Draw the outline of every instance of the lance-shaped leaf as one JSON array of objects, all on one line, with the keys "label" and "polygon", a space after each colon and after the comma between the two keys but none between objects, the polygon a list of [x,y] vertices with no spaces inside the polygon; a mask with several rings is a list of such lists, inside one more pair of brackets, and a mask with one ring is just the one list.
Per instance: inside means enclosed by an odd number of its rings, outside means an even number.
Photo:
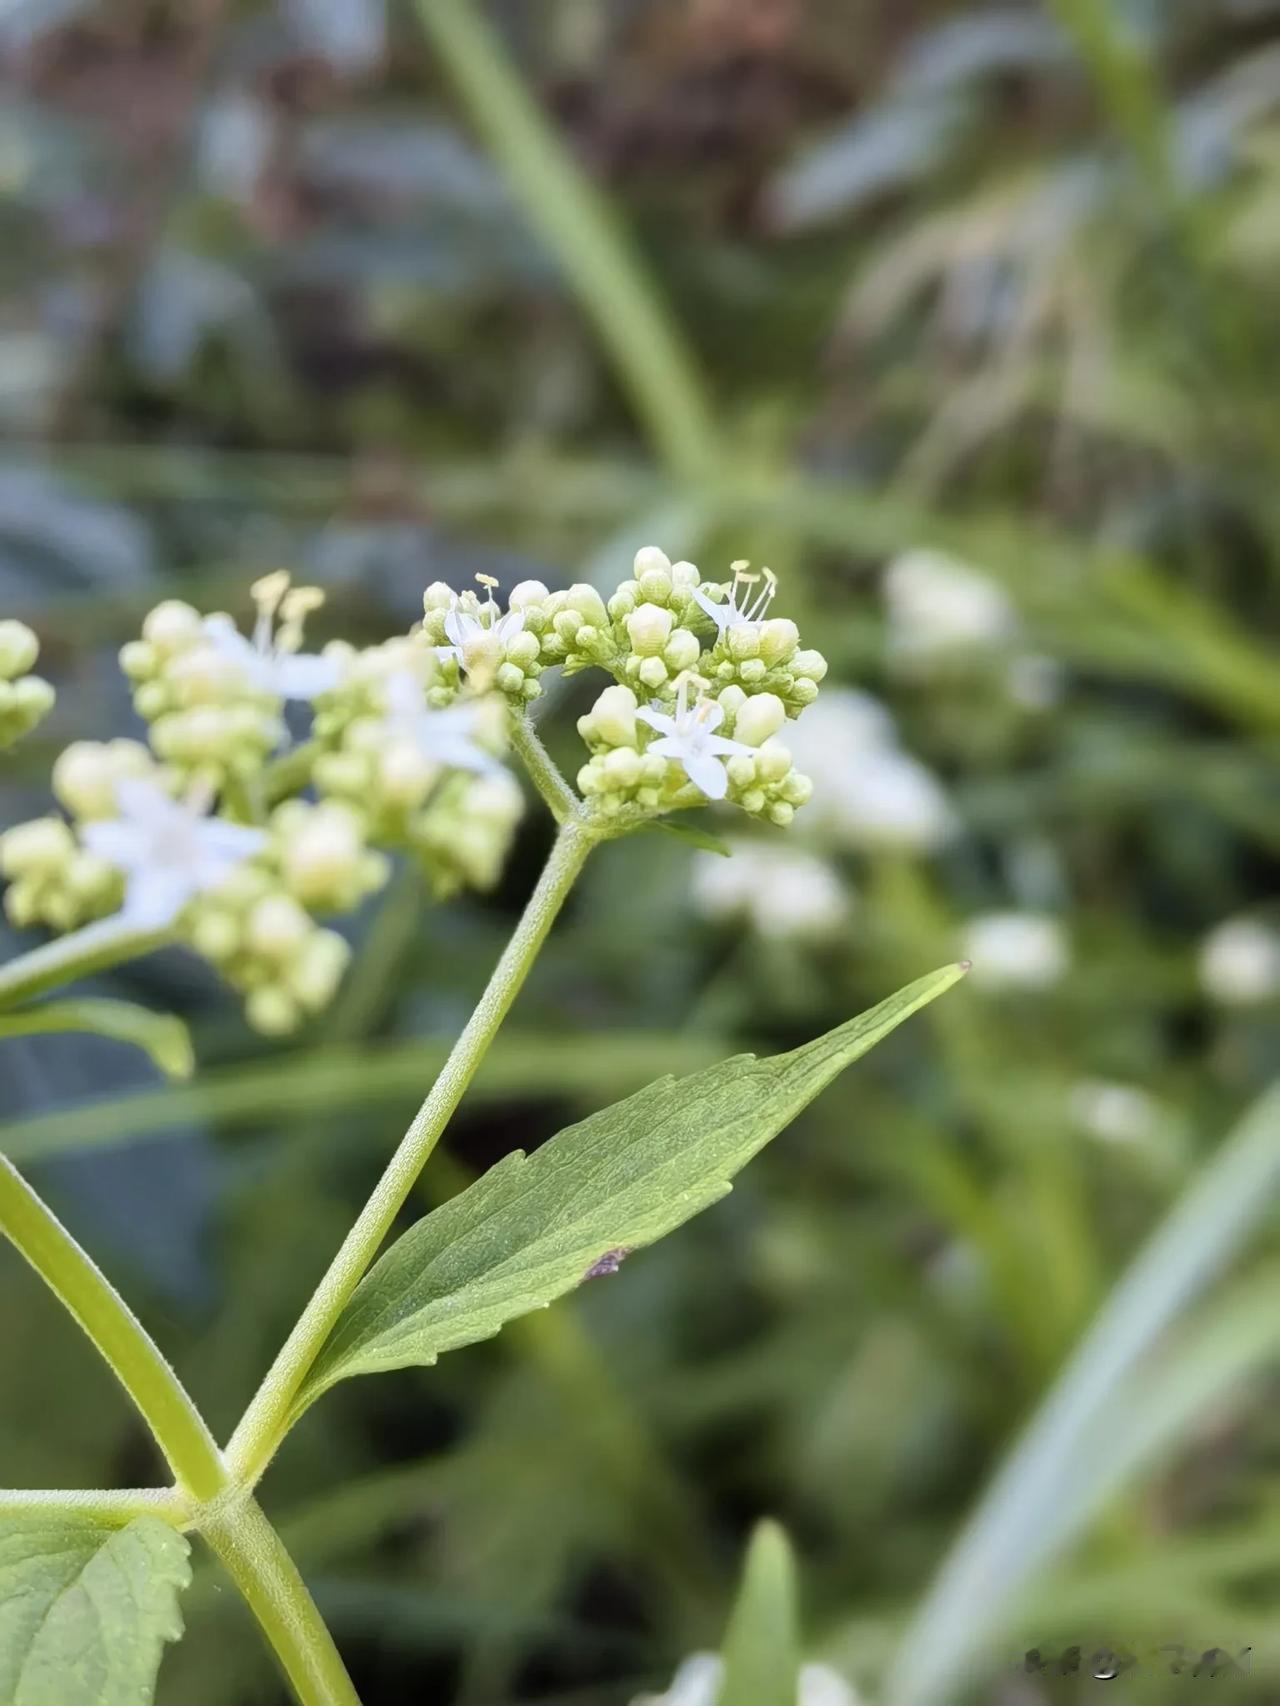
[{"label": "lance-shaped leaf", "polygon": [[190,1035],[184,1021],[173,1015],[156,1013],[136,1004],[115,999],[86,997],[50,1002],[0,1015],[0,1038],[59,1032],[87,1032],[144,1049],[165,1076],[181,1080],[190,1076],[195,1063]]},{"label": "lance-shaped leaf", "polygon": [[722,1649],[724,1671],[715,1706],[796,1706],[800,1668],[796,1575],[793,1555],[785,1532],[774,1522],[762,1522],[755,1530],[747,1554],[743,1577]]},{"label": "lance-shaped leaf", "polygon": [[953,965],[917,981],[861,1016],[788,1053],[764,1059],[744,1054],[681,1079],[665,1078],[560,1133],[530,1157],[515,1151],[462,1193],[420,1221],[389,1250],[362,1281],[317,1360],[294,1408],[294,1417],[342,1378],[435,1362],[440,1353],[492,1336],[506,1321],[547,1304],[587,1278],[614,1271],[625,1256],[665,1235],[728,1192],[731,1178],[841,1071],[912,1014],[956,983],[964,968]]},{"label": "lance-shaped leaf", "polygon": [[184,1631],[177,1597],[190,1581],[189,1546],[183,1535],[157,1518],[143,1515],[119,1530],[82,1517],[52,1514],[25,1516],[0,1523],[0,1700],[7,1706],[146,1706],[153,1698],[164,1643],[179,1639]]}]

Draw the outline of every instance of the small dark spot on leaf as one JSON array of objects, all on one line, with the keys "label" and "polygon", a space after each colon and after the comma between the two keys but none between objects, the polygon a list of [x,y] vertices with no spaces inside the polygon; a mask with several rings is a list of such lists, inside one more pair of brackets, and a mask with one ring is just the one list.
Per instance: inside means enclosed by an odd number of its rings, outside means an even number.
[{"label": "small dark spot on leaf", "polygon": [[583,1276],[584,1281],[616,1273],[625,1259],[632,1253],[631,1247],[621,1246],[605,1252],[587,1269]]}]

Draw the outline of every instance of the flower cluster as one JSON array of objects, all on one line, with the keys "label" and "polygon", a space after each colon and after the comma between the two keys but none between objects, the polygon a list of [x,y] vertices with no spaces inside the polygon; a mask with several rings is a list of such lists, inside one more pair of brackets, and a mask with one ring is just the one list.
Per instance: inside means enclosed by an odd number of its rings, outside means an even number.
[{"label": "flower cluster", "polygon": [[[303,625],[323,596],[277,572],[253,586],[257,623],[246,638],[225,614],[205,616],[178,600],[154,608],[121,659],[150,740],[78,741],[63,751],[52,772],[55,796],[66,813],[13,827],[0,840],[0,871],[10,879],[4,904],[15,923],[66,930],[115,913],[132,930],[182,941],[209,960],[244,997],[248,1020],[266,1033],[287,1032],[330,1001],[348,958],[347,942],[318,918],[351,911],[386,880],[392,849],[416,857],[438,892],[495,881],[521,807],[520,791],[502,765],[506,712],[500,697],[480,694],[415,634],[362,650],[334,641],[320,655],[303,652]],[[286,707],[291,700],[312,704],[311,739],[291,746]],[[17,654],[19,667],[34,659],[30,649]]]},{"label": "flower cluster", "polygon": [[35,635],[24,623],[11,619],[0,620],[0,750],[7,749],[28,733],[47,715],[54,702],[54,690],[47,681],[30,673],[38,657],[39,645]]}]

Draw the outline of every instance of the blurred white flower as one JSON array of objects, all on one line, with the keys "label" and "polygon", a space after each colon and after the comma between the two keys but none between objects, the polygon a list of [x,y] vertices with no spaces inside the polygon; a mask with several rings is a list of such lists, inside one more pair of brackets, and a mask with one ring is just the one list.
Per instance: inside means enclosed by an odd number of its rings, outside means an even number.
[{"label": "blurred white flower", "polygon": [[1072,1121],[1082,1132],[1102,1142],[1118,1144],[1142,1144],[1156,1135],[1162,1122],[1161,1108],[1157,1101],[1142,1089],[1131,1085],[1106,1081],[1084,1080],[1074,1086],[1069,1094],[1068,1111]]},{"label": "blurred white flower", "polygon": [[1280,992],[1280,932],[1267,925],[1248,919],[1235,919],[1222,922],[1205,937],[1200,950],[1199,972],[1202,985],[1211,998],[1225,1005],[1251,1005],[1266,1001]]},{"label": "blurred white flower", "polygon": [[733,855],[730,859],[711,851],[695,854],[692,872],[692,894],[696,910],[711,919],[744,918],[760,935],[777,938],[821,936],[841,926],[851,910],[851,898],[833,868],[817,856],[789,847],[776,847],[760,842],[741,840],[731,843]]},{"label": "blurred white flower", "polygon": [[806,822],[820,833],[824,831],[840,844],[851,848],[888,847],[928,850],[940,844],[956,831],[956,818],[945,792],[931,770],[899,745],[894,722],[886,708],[871,696],[850,690],[828,689],[785,733],[796,766],[813,780],[814,792],[806,811]]},{"label": "blurred white flower", "polygon": [[341,672],[334,658],[300,652],[306,616],[323,602],[324,594],[316,587],[291,587],[288,571],[278,571],[257,581],[251,590],[258,611],[251,639],[242,635],[227,614],[216,614],[203,618],[202,627],[214,650],[237,667],[257,690],[287,700],[311,700],[335,688]]},{"label": "blurred white flower", "polygon": [[1012,637],[1017,626],[1014,610],[998,585],[979,570],[935,549],[921,548],[905,552],[887,568],[884,583],[891,652],[908,661],[930,660],[948,652],[996,645]]},{"label": "blurred white flower", "polygon": [[218,888],[237,867],[266,847],[268,839],[266,831],[206,815],[205,801],[174,802],[158,783],[145,777],[129,777],[115,784],[119,816],[83,825],[80,836],[87,850],[126,876],[126,892],[121,917],[138,929],[159,930],[172,926],[188,903],[199,894]]},{"label": "blurred white flower", "polygon": [[1044,989],[1059,981],[1069,967],[1068,944],[1060,923],[1047,915],[1016,911],[999,911],[976,916],[968,922],[964,934],[964,956],[972,962],[972,981],[990,989]]},{"label": "blurred white flower", "polygon": [[[679,1666],[669,1689],[664,1694],[637,1696],[632,1706],[715,1706],[723,1674],[723,1662],[716,1654],[700,1653],[685,1659]],[[797,1692],[797,1706],[859,1706],[859,1696],[852,1686],[830,1667],[819,1664],[806,1664],[801,1668]]]}]

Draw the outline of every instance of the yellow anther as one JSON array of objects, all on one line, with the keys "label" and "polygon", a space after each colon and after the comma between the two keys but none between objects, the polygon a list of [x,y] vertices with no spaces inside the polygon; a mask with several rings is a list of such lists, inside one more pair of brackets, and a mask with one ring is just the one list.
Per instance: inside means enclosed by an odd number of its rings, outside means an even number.
[{"label": "yellow anther", "polygon": [[291,576],[288,570],[281,569],[258,579],[251,586],[251,595],[260,614],[274,616],[282,600],[288,592],[291,581]]}]

